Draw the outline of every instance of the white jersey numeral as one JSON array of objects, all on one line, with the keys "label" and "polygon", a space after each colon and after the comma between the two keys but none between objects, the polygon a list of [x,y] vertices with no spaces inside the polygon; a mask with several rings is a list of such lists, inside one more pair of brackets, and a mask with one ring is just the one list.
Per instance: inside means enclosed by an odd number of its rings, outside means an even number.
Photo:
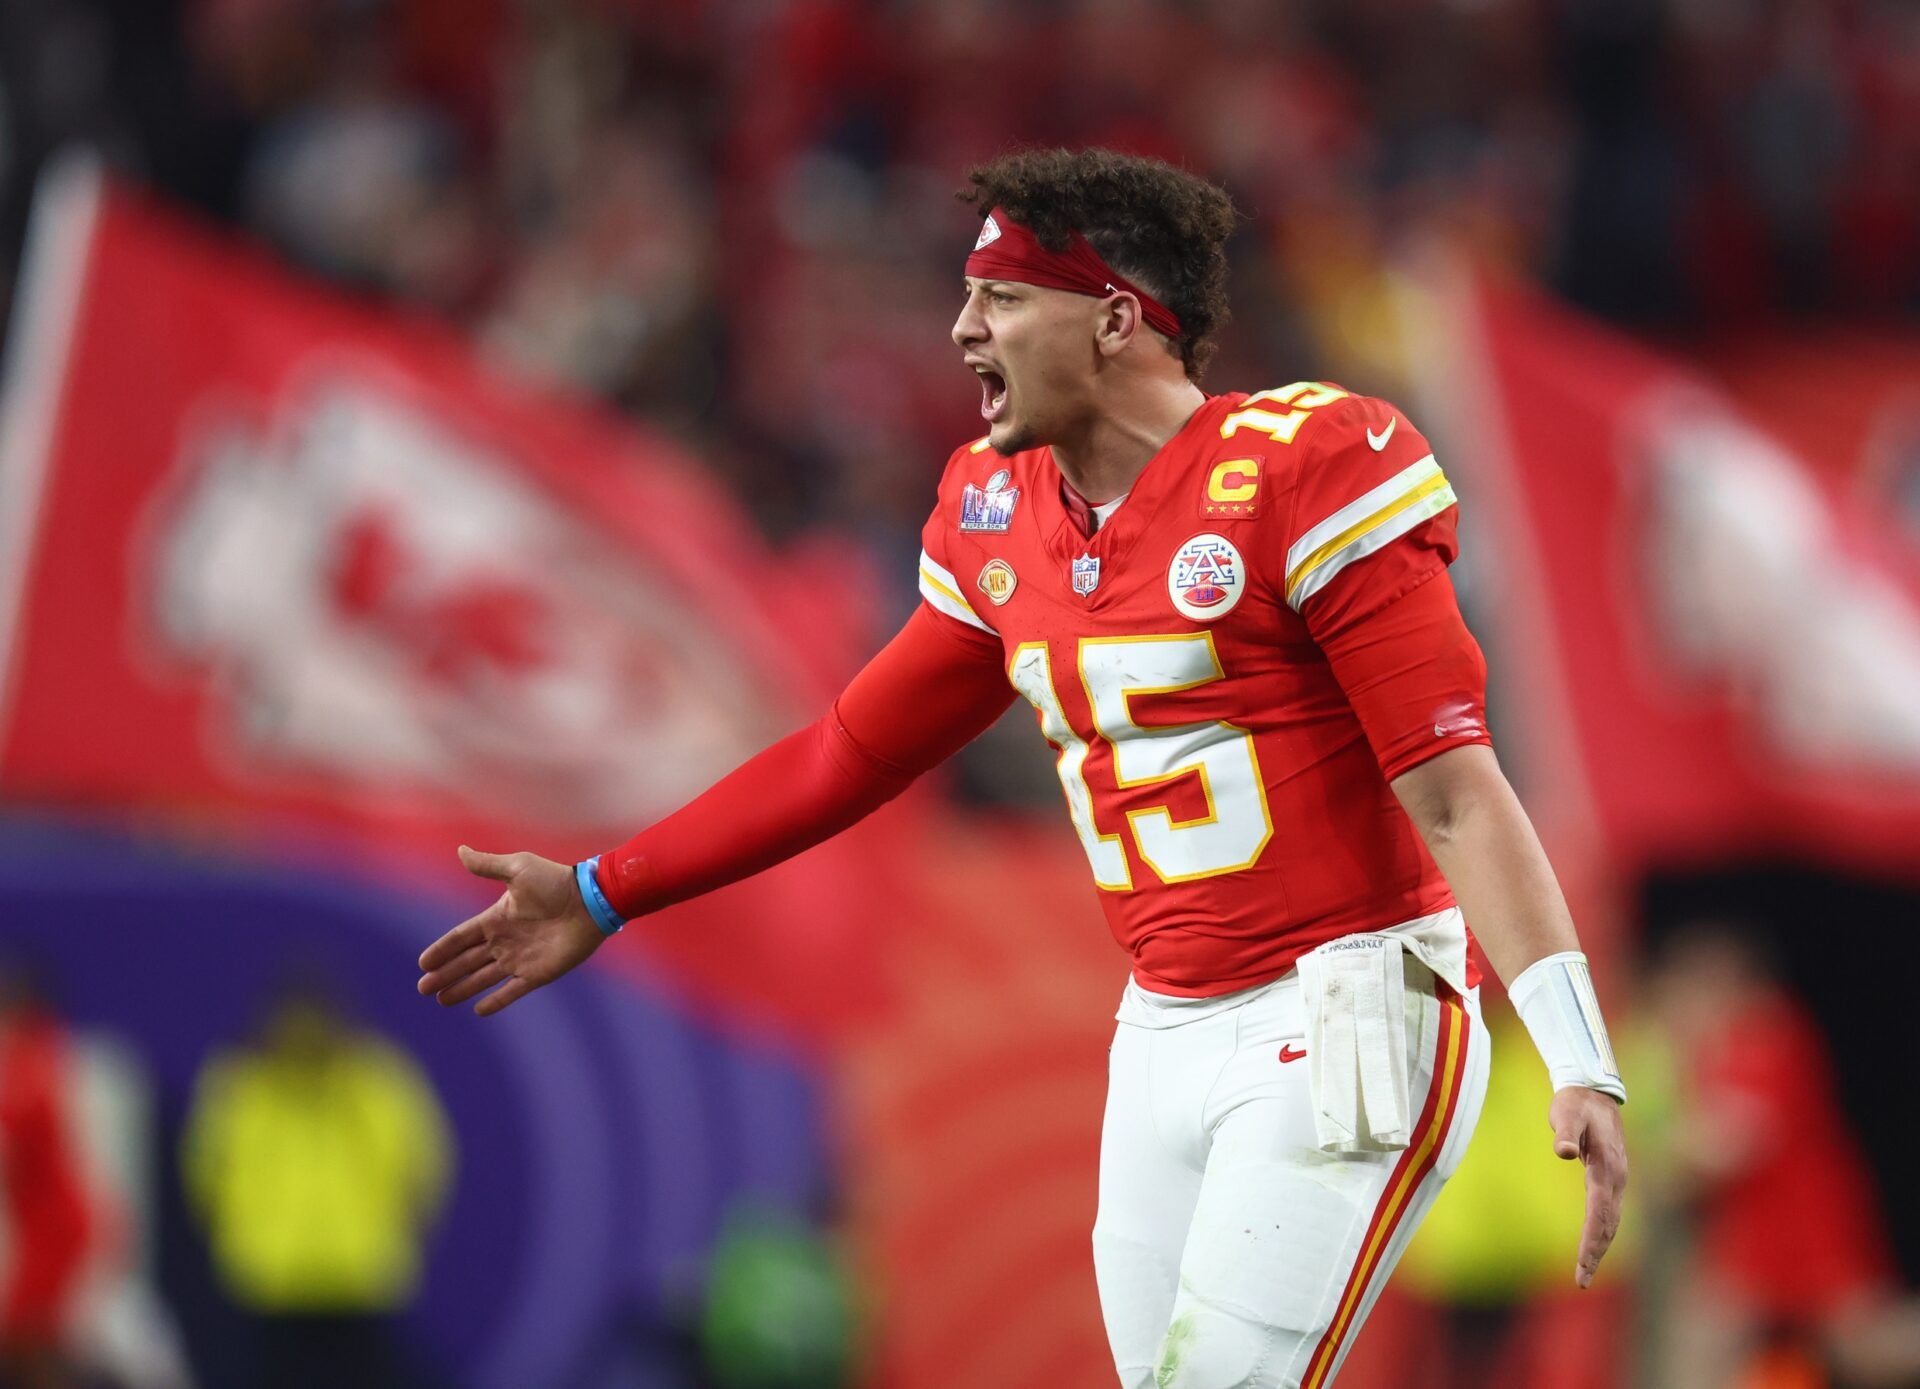
[{"label": "white jersey numeral", "polygon": [[1091,791],[1083,773],[1089,748],[1068,722],[1052,680],[1048,648],[1045,642],[1023,643],[1016,650],[1009,669],[1010,682],[1038,711],[1042,735],[1059,750],[1057,770],[1067,801],[1070,817],[1089,859],[1097,885],[1102,889],[1119,891],[1132,889],[1131,875],[1118,835],[1099,835],[1094,822]]},{"label": "white jersey numeral", "polygon": [[[1165,806],[1127,812],[1128,827],[1142,859],[1162,882],[1174,883],[1239,871],[1254,865],[1272,836],[1273,827],[1251,733],[1227,722],[1143,726],[1134,720],[1130,702],[1135,697],[1186,690],[1224,677],[1211,632],[1175,635],[1084,639],[1078,646],[1079,675],[1091,706],[1096,733],[1112,747],[1115,780],[1123,789],[1197,774],[1208,811],[1204,816],[1179,822]],[[1085,772],[1088,744],[1070,727],[1052,681],[1046,645],[1032,642],[1017,649],[1010,671],[1011,682],[1039,711],[1042,732],[1060,751],[1058,768],[1073,822],[1102,889],[1125,890],[1133,886],[1118,836],[1098,834]]]}]

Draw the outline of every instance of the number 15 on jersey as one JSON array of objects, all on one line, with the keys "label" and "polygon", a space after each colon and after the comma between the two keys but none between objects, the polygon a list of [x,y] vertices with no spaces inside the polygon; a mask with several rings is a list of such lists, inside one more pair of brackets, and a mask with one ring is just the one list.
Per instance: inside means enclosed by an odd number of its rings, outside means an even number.
[{"label": "number 15 on jersey", "polygon": [[[1211,632],[1196,633],[1080,639],[1076,651],[1077,673],[1092,713],[1095,736],[1111,747],[1114,782],[1123,790],[1197,775],[1208,812],[1197,819],[1176,820],[1165,805],[1125,811],[1125,821],[1141,859],[1162,882],[1173,883],[1240,871],[1254,865],[1272,836],[1273,826],[1251,732],[1220,721],[1144,726],[1135,720],[1130,702],[1136,697],[1182,691],[1224,678]],[[1017,647],[1009,666],[1009,681],[1037,710],[1043,735],[1059,750],[1057,768],[1074,826],[1102,890],[1127,891],[1134,887],[1126,853],[1117,834],[1100,834],[1095,817],[1098,799],[1085,774],[1091,743],[1070,724],[1058,694],[1048,644],[1034,641]]]}]

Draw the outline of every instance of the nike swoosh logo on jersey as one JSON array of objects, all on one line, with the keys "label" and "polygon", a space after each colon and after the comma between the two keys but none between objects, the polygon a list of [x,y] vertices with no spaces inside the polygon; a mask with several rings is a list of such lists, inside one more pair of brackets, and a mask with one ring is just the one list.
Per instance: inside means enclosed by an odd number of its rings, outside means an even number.
[{"label": "nike swoosh logo on jersey", "polygon": [[1280,1062],[1287,1063],[1301,1059],[1308,1053],[1303,1049],[1295,1049],[1288,1043],[1279,1050],[1278,1058]]},{"label": "nike swoosh logo on jersey", "polygon": [[1397,425],[1397,417],[1390,419],[1384,431],[1377,435],[1370,428],[1366,432],[1368,441],[1373,450],[1378,451],[1383,450],[1393,433]]}]

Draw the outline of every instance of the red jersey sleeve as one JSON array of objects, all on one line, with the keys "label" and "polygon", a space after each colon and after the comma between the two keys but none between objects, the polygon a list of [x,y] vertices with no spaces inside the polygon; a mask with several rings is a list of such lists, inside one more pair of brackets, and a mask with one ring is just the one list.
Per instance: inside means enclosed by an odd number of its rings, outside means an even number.
[{"label": "red jersey sleeve", "polygon": [[1340,403],[1304,442],[1307,450],[1289,508],[1285,594],[1326,656],[1388,781],[1454,746],[1491,742],[1485,719],[1486,666],[1479,647],[1463,621],[1446,567],[1457,556],[1457,500],[1427,441],[1402,414],[1384,401],[1355,395]]},{"label": "red jersey sleeve", "polygon": [[1455,494],[1424,436],[1390,404],[1373,398],[1352,395],[1325,412],[1303,442],[1304,455],[1288,502],[1284,594],[1316,639],[1322,640],[1413,589],[1452,562],[1457,552]]},{"label": "red jersey sleeve", "polygon": [[1409,591],[1321,642],[1329,663],[1360,723],[1385,778],[1390,781],[1440,753],[1462,745],[1491,743],[1485,716],[1486,667],[1479,646],[1463,621],[1448,574],[1438,571]]},{"label": "red jersey sleeve", "polygon": [[935,615],[937,624],[968,648],[999,661],[1003,652],[996,629],[980,613],[992,605],[975,601],[980,595],[973,593],[971,583],[960,576],[949,556],[949,543],[957,528],[964,484],[963,462],[972,462],[976,446],[970,445],[958,450],[950,457],[935,506],[923,529],[917,579],[923,607]]},{"label": "red jersey sleeve", "polygon": [[596,878],[614,913],[627,920],[759,872],[836,834],[879,807],[995,721],[1013,699],[995,644],[989,655],[953,635],[943,619],[921,609],[852,681],[826,716],[757,755],[683,808],[598,859]]}]

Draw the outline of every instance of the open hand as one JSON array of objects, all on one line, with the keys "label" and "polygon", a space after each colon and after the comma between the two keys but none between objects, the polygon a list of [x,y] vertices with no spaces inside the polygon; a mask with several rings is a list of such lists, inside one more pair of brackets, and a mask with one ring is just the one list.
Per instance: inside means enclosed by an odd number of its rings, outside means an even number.
[{"label": "open hand", "polygon": [[1556,1156],[1566,1160],[1580,1159],[1585,1166],[1585,1215],[1576,1262],[1575,1283],[1582,1289],[1589,1287],[1599,1264],[1618,1230],[1627,1178],[1627,1163],[1619,1105],[1611,1097],[1583,1086],[1569,1085],[1556,1092],[1549,1108]]},{"label": "open hand", "polygon": [[572,867],[525,852],[500,855],[481,853],[462,845],[458,852],[463,866],[476,875],[505,883],[505,891],[491,906],[447,932],[420,955],[419,993],[436,996],[443,1006],[456,1006],[493,988],[474,1008],[481,1017],[496,1013],[542,985],[550,983],[588,958],[605,938],[581,900]]}]

